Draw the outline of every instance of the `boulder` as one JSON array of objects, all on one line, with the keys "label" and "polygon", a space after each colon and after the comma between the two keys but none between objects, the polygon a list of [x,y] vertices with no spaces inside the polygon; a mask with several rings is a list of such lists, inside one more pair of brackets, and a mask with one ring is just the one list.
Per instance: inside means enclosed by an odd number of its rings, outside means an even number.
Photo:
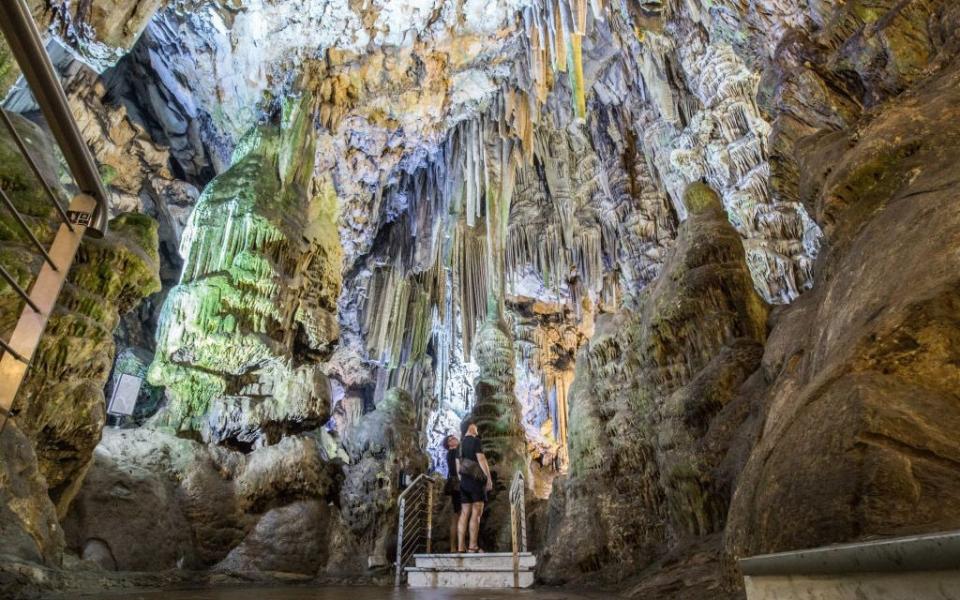
[{"label": "boulder", "polygon": [[299,501],[269,510],[258,520],[256,525],[239,546],[235,547],[214,569],[242,574],[252,573],[298,575],[308,579],[315,577],[322,566],[326,564],[330,551],[327,541],[331,510],[327,504],[313,500]]}]

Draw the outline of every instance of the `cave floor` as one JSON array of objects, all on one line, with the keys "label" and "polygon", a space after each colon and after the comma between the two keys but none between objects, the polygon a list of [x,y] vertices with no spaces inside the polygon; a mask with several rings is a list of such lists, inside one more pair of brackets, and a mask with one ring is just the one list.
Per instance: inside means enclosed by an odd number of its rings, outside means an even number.
[{"label": "cave floor", "polygon": [[455,599],[498,600],[510,598],[536,600],[598,600],[611,595],[551,588],[519,590],[397,589],[390,587],[352,586],[309,587],[299,586],[273,586],[269,587],[229,587],[171,591],[163,590],[138,591],[134,590],[103,592],[92,594],[78,594],[70,597],[81,599],[128,600],[422,600],[451,600]]}]

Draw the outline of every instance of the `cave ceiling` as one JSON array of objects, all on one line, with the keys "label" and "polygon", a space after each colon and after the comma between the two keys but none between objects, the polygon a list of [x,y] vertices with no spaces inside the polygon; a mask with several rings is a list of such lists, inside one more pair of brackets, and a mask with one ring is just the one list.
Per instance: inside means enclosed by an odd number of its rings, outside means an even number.
[{"label": "cave ceiling", "polygon": [[[91,140],[100,139],[98,157],[112,169],[115,206],[159,215],[167,297],[153,308],[157,339],[138,342],[154,352],[149,381],[175,391],[163,419],[214,440],[270,438],[271,408],[251,420],[249,404],[264,396],[319,399],[316,376],[329,378],[334,427],[377,404],[387,390],[398,385],[417,397],[419,425],[433,448],[475,402],[473,343],[487,318],[503,319],[511,335],[523,423],[533,453],[564,462],[559,418],[573,375],[577,350],[592,336],[596,316],[632,306],[657,277],[686,211],[681,195],[689,182],[706,181],[720,193],[729,220],[741,235],[754,285],[766,302],[788,304],[810,286],[821,233],[789,185],[771,187],[770,122],[756,102],[763,46],[750,55],[735,50],[737,36],[709,36],[726,28],[724,9],[682,11],[677,3],[545,0],[479,1],[124,1],[83,8],[34,2],[34,14],[58,36],[58,63]],[[326,412],[309,403],[294,408],[296,429],[327,418]],[[802,16],[787,11],[769,19],[781,27]],[[28,105],[13,90],[7,103]]]}]

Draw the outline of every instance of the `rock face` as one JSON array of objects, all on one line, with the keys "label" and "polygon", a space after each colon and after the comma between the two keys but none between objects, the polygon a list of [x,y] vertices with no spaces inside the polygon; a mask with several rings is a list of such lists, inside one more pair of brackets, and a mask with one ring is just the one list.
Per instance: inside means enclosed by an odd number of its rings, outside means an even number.
[{"label": "rock face", "polygon": [[[33,450],[33,441],[23,434],[15,423],[10,423],[0,435],[4,458],[0,463],[0,510],[3,516],[0,534],[4,550],[0,558],[5,565],[18,562],[30,562],[59,566],[64,546],[64,537],[52,502],[48,499],[46,482],[39,471],[37,457]],[[7,594],[17,589],[18,579],[12,569],[3,568],[0,572],[0,590]]]},{"label": "rock face", "polygon": [[308,578],[318,573],[328,560],[329,552],[330,507],[315,500],[303,501],[272,509],[262,516],[253,530],[217,567],[226,571],[241,573],[260,572],[265,573],[276,572],[300,574]]},{"label": "rock face", "polygon": [[[351,458],[340,493],[340,503],[349,532],[371,549],[365,567],[379,567],[389,564],[388,559],[395,556],[397,501],[401,473],[411,476],[426,471],[427,463],[416,421],[413,403],[403,391],[395,389],[389,392],[373,412],[367,414],[348,432],[344,445]],[[353,560],[363,559],[356,555]]]},{"label": "rock face", "polygon": [[[144,296],[159,289],[156,223],[144,215],[126,214],[110,220],[110,232],[102,239],[84,240],[13,407],[14,420],[2,432],[4,449],[0,457],[2,507],[5,515],[0,536],[5,556],[0,589],[6,589],[9,565],[30,561],[58,567],[62,559],[63,537],[56,517],[63,518],[91,463],[94,447],[98,444],[105,417],[104,385],[111,370],[115,349],[112,333],[122,314],[132,309]],[[52,207],[6,130],[0,132],[0,184],[39,239],[49,243],[59,222]],[[0,263],[26,287],[39,270],[42,259],[7,210],[2,217],[3,248]],[[37,161],[44,178],[65,197],[54,176],[52,143],[43,129],[15,114],[9,115]],[[23,304],[5,282],[0,293],[0,327],[5,338],[11,333]],[[13,583],[20,585],[29,577],[12,575]]]},{"label": "rock face", "polygon": [[[596,577],[593,572],[608,565],[615,571],[606,575],[616,580],[651,561],[665,546],[721,533],[735,478],[727,464],[738,460],[731,448],[731,438],[744,423],[746,412],[736,391],[758,366],[765,337],[766,306],[754,290],[738,235],[724,217],[718,196],[705,184],[693,184],[684,195],[688,219],[681,224],[675,244],[659,279],[642,294],[636,309],[599,320],[596,333],[578,358],[577,376],[570,394],[570,476],[555,483],[541,576],[549,581]],[[718,580],[682,591],[691,598],[715,592]]]},{"label": "rock face", "polygon": [[[236,451],[223,450],[149,430],[105,432],[88,477],[65,524],[69,546],[83,553],[92,543],[106,549],[111,559],[103,568],[125,570],[199,569],[213,567],[228,571],[284,571],[316,576],[323,555],[308,556],[300,545],[305,539],[321,544],[332,517],[326,500],[334,490],[337,469],[325,462],[319,442],[310,436],[284,438],[283,443],[245,455]],[[258,555],[257,549],[267,543],[278,555]],[[264,532],[276,528],[274,540],[264,540]],[[292,518],[305,519],[295,527]],[[151,539],[151,545],[141,544],[142,539]]]},{"label": "rock face", "polygon": [[[960,229],[952,209],[956,196],[953,164],[960,149],[960,129],[957,125],[959,65],[954,61],[940,73],[898,97],[853,132],[819,136],[819,147],[809,149],[802,159],[809,167],[807,183],[831,243],[818,272],[822,275],[816,289],[778,317],[762,365],[769,385],[764,404],[766,418],[760,441],[751,456],[731,508],[728,548],[737,555],[798,548],[867,537],[953,529],[960,521],[955,502],[943,502],[960,491],[960,451],[956,439],[956,382],[957,282],[949,252],[960,237]],[[912,240],[908,243],[887,244],[880,240]]]},{"label": "rock face", "polygon": [[[735,558],[748,554],[957,526],[956,357],[955,217],[960,7],[948,0],[688,0],[678,2],[495,0],[330,2],[101,0],[68,3],[32,0],[81,129],[97,156],[117,214],[110,238],[86,244],[19,405],[16,427],[3,433],[0,463],[0,538],[19,560],[59,565],[64,548],[109,570],[199,569],[260,577],[370,576],[392,560],[400,476],[445,469],[440,441],[467,417],[477,418],[498,480],[483,534],[488,550],[505,548],[508,531],[503,491],[517,470],[529,475],[530,517],[544,581],[609,582],[641,597],[738,597]],[[90,461],[104,420],[102,387],[113,361],[115,335],[120,353],[114,372],[150,373],[133,429],[109,432]],[[44,236],[52,215],[21,164],[3,160],[0,182]],[[0,216],[1,260],[21,280],[37,259],[4,215]],[[12,81],[16,70],[0,46],[0,87],[7,109],[33,116],[34,100]],[[51,182],[57,172],[50,143],[18,117]],[[12,327],[13,295],[0,287],[0,330]],[[163,290],[121,321],[118,317],[159,286]]]},{"label": "rock face", "polygon": [[92,2],[64,3],[53,0],[28,0],[27,4],[40,28],[47,27],[64,39],[69,41],[85,59],[95,64],[109,65],[120,57],[123,51],[131,47],[147,23],[158,9],[167,4],[166,0],[99,0]]},{"label": "rock face", "polygon": [[[664,350],[613,342],[629,327],[630,316],[622,313],[610,327],[601,319],[589,347],[594,361],[580,360],[571,394],[571,434],[571,476],[563,495],[554,494],[545,578],[577,579],[563,569],[575,565],[590,574],[628,559],[645,566],[628,588],[630,595],[684,597],[737,593],[736,557],[888,535],[953,529],[959,521],[952,504],[941,501],[957,491],[956,447],[950,440],[954,397],[942,387],[955,378],[950,355],[955,327],[948,299],[954,287],[948,249],[957,237],[952,217],[939,211],[949,205],[954,183],[949,165],[956,157],[955,96],[957,44],[941,34],[960,16],[948,3],[892,3],[820,5],[810,13],[740,12],[734,5],[665,16],[668,29],[689,17],[704,23],[715,37],[735,23],[749,33],[732,46],[741,57],[751,57],[762,71],[758,98],[771,124],[771,190],[776,197],[798,200],[823,230],[825,249],[812,271],[813,290],[771,316],[767,338],[710,350],[710,364],[690,379],[691,392],[673,390],[665,407],[687,405],[691,412],[659,409],[656,404],[641,412],[652,423],[653,445],[634,439],[614,453],[594,441],[605,434],[617,445],[626,431],[642,430],[622,406],[598,413],[583,412],[582,398],[596,398],[596,386],[623,380],[621,366],[662,356]],[[649,520],[634,525],[629,546],[608,539],[591,547],[596,533],[610,530],[605,520],[578,539],[568,525],[611,513],[620,521],[638,514],[636,497]],[[698,403],[716,393],[698,386],[709,381],[723,382],[726,402],[707,427],[690,436],[665,416],[699,418]],[[611,455],[638,456],[637,465],[608,484],[579,486],[583,468],[609,465]],[[691,440],[710,471],[676,469],[689,459]],[[690,216],[681,227],[676,251],[651,293],[665,285]],[[809,16],[827,25],[815,34],[803,33]],[[640,480],[669,484],[661,490],[635,487]],[[649,379],[626,389],[649,389]],[[685,357],[682,372],[699,362]],[[684,339],[670,335],[671,347]]]},{"label": "rock face", "polygon": [[[324,431],[285,437],[278,443],[245,453],[183,439],[148,428],[106,432],[95,456],[95,461],[65,525],[69,547],[83,553],[92,545],[111,558],[100,566],[119,570],[212,569],[223,572],[268,575],[272,573],[308,577],[363,574],[368,568],[386,565],[395,533],[397,488],[400,472],[417,473],[426,469],[426,458],[418,443],[409,399],[398,390],[388,395],[383,404],[362,419],[344,442],[347,454],[329,454],[339,444]],[[153,540],[148,547],[137,541],[143,539]]]}]

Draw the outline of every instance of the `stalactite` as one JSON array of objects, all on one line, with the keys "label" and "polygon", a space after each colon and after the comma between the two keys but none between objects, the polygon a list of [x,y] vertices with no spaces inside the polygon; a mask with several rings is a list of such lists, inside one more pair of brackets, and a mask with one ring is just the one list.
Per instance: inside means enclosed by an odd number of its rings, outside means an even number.
[{"label": "stalactite", "polygon": [[446,283],[437,272],[444,270],[441,263],[424,272],[407,275],[398,263],[390,267],[380,268],[371,275],[362,309],[364,333],[366,337],[368,353],[387,368],[394,369],[416,363],[425,356],[432,332],[435,318],[439,313],[438,302],[443,302],[444,292],[439,291],[446,287]]},{"label": "stalactite", "polygon": [[567,42],[563,20],[561,4],[562,0],[555,0],[555,2],[548,1],[548,6],[552,7],[555,39],[554,45],[555,51],[555,69],[561,72],[567,72]]},{"label": "stalactite", "polygon": [[477,218],[483,214],[482,200],[486,168],[481,125],[479,118],[467,122],[464,128],[458,131],[463,150],[463,174],[466,222],[469,227],[475,227]]},{"label": "stalactite", "polygon": [[547,377],[546,388],[551,391],[555,400],[551,416],[554,425],[553,430],[558,446],[558,467],[561,472],[565,471],[569,463],[568,446],[568,394],[574,378],[574,373],[572,369],[552,374]]},{"label": "stalactite", "polygon": [[505,110],[505,118],[508,122],[510,129],[515,132],[520,141],[524,162],[532,161],[534,153],[534,127],[531,103],[527,94],[519,90],[510,88],[504,92]]},{"label": "stalactite", "polygon": [[546,103],[547,94],[554,78],[554,72],[568,72],[575,116],[579,118],[586,118],[586,95],[582,53],[583,39],[588,33],[588,13],[592,14],[594,21],[602,21],[605,8],[601,0],[537,0],[520,12],[521,25],[526,39],[529,69],[538,101],[541,105]]},{"label": "stalactite", "polygon": [[571,35],[571,47],[572,65],[571,76],[576,116],[580,118],[585,118],[586,114],[586,108],[582,53],[582,34],[575,33]]},{"label": "stalactite", "polygon": [[465,356],[471,356],[473,334],[479,324],[486,320],[487,314],[488,281],[487,272],[486,244],[484,238],[478,238],[472,228],[457,225],[454,229],[452,247],[452,264],[453,276],[460,293],[461,330],[463,334]]},{"label": "stalactite", "polygon": [[603,270],[600,237],[600,232],[595,229],[587,229],[579,232],[575,244],[574,253],[578,274],[587,289],[593,292],[600,292],[603,282]]}]

